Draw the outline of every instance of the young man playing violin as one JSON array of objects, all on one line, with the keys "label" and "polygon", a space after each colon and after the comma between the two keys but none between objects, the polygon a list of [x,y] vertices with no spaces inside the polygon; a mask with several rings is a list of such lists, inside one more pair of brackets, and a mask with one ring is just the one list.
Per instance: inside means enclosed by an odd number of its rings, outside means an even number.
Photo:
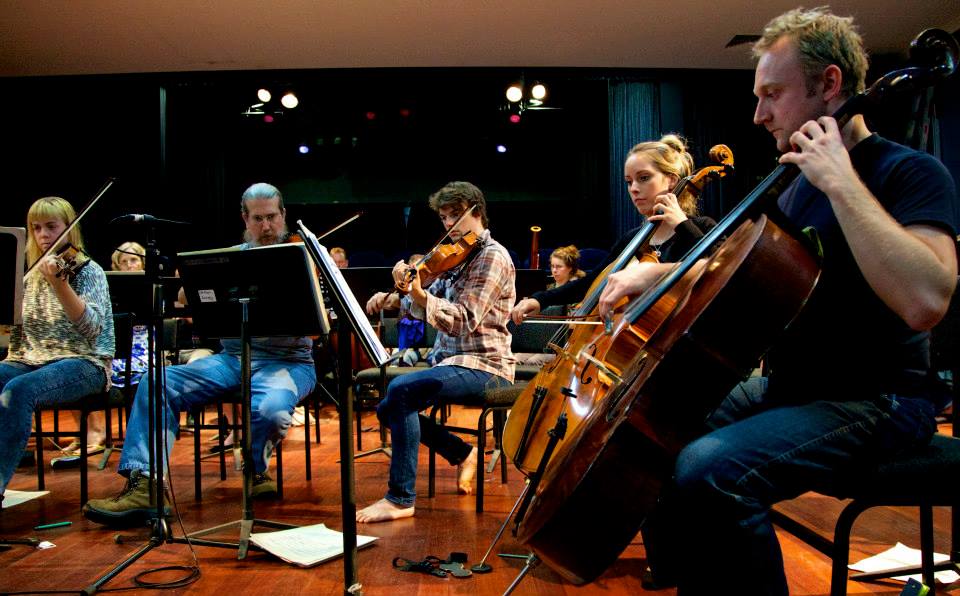
[{"label": "young man playing violin", "polygon": [[[275,496],[277,488],[267,471],[272,451],[290,428],[295,405],[313,389],[317,380],[312,357],[312,340],[308,337],[254,337],[251,341],[251,435],[255,469],[253,497]],[[98,523],[128,525],[145,520],[153,511],[149,504],[150,488],[146,480],[149,472],[148,415],[148,383],[140,383],[135,397],[118,472],[128,478],[125,487],[116,497],[90,500],[82,510],[86,517]],[[179,421],[179,412],[208,403],[239,391],[242,381],[240,371],[240,340],[223,338],[220,353],[182,365],[170,366],[165,369],[167,449],[168,460]],[[270,184],[258,183],[247,188],[241,199],[241,213],[245,226],[243,248],[273,245],[286,241],[285,211],[280,191]]]},{"label": "young man playing violin", "polygon": [[[798,229],[814,226],[823,252],[821,278],[806,306],[769,354],[770,375],[739,384],[707,421],[705,435],[686,446],[677,457],[672,484],[663,492],[658,511],[646,521],[645,542],[656,583],[679,582],[680,594],[712,594],[718,580],[736,569],[742,594],[788,594],[780,548],[768,514],[772,504],[815,490],[830,493],[848,485],[896,453],[927,443],[936,429],[935,416],[949,398],[930,369],[928,331],[946,314],[957,279],[955,186],[945,168],[932,157],[871,134],[861,116],[854,116],[841,130],[832,116],[850,96],[864,89],[867,58],[851,20],[820,9],[790,11],[770,22],[753,50],[758,61],[753,92],[758,97],[754,120],[773,134],[783,162],[798,165],[802,173],[779,198],[779,207]],[[663,272],[663,266],[642,264],[612,276],[600,302],[605,314],[620,296],[644,290]],[[683,541],[695,536],[699,548],[711,555],[698,559],[696,573],[684,572]]]},{"label": "young man playing violin", "polygon": [[376,294],[367,302],[367,313],[399,309],[402,300],[412,313],[437,329],[437,339],[427,359],[433,367],[394,378],[377,409],[378,418],[391,429],[392,453],[387,493],[384,498],[357,512],[357,522],[380,522],[414,516],[416,493],[415,489],[419,446],[421,442],[434,449],[453,465],[461,465],[457,492],[469,495],[478,460],[477,450],[418,412],[443,400],[469,401],[473,396],[479,400],[485,390],[513,383],[514,359],[510,349],[511,336],[506,327],[515,299],[515,270],[508,251],[490,237],[484,196],[476,186],[466,182],[451,182],[430,197],[429,203],[455,244],[471,231],[480,240],[461,264],[439,275],[432,283],[424,284],[422,272],[400,260],[393,269],[394,280],[400,288],[409,281],[409,291],[402,298],[398,292]]}]

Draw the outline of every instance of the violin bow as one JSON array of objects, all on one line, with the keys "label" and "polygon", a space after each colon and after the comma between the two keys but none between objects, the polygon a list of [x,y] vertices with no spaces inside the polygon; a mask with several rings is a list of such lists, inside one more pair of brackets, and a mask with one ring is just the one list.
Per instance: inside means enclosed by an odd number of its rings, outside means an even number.
[{"label": "violin bow", "polygon": [[344,221],[317,237],[318,241],[328,236],[352,222],[359,218],[363,213],[361,210]]},{"label": "violin bow", "polygon": [[117,179],[111,176],[104,184],[97,194],[88,203],[78,215],[67,226],[63,231],[48,248],[27,270],[24,275],[24,279],[29,275],[42,260],[54,251],[59,243],[79,222],[90,210],[102,196],[106,193]]}]

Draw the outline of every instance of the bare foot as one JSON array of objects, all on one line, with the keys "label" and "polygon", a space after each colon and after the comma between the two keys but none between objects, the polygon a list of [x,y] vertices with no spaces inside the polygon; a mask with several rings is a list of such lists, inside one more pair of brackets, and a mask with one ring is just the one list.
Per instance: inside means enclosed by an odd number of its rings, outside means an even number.
[{"label": "bare foot", "polygon": [[362,523],[372,523],[395,520],[414,516],[415,506],[405,507],[392,503],[386,499],[382,499],[356,513],[356,521]]},{"label": "bare foot", "polygon": [[473,493],[472,482],[476,473],[478,458],[478,451],[475,446],[464,461],[459,465],[458,484],[458,493],[468,495]]}]

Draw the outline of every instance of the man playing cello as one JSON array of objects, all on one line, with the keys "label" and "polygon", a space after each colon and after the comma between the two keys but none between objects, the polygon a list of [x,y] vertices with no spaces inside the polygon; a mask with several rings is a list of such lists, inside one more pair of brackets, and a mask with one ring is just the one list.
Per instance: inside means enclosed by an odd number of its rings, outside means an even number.
[{"label": "man playing cello", "polygon": [[[706,434],[685,447],[676,460],[673,481],[643,528],[654,580],[660,584],[679,583],[680,594],[710,594],[718,579],[734,569],[745,581],[740,594],[788,594],[781,552],[768,513],[771,505],[811,490],[828,491],[853,474],[906,449],[927,443],[936,429],[935,415],[949,400],[930,369],[927,332],[945,315],[957,280],[955,187],[945,168],[933,158],[871,134],[861,116],[854,116],[841,131],[831,115],[864,86],[867,58],[851,20],[820,9],[789,11],[769,23],[754,48],[757,63],[754,92],[758,99],[754,120],[773,134],[783,162],[796,164],[802,173],[779,198],[779,208],[798,228],[815,227],[823,248],[822,276],[807,306],[769,355],[770,375],[737,385],[707,422]],[[643,263],[611,276],[600,304],[602,315],[623,295],[640,293],[662,274],[665,266]],[[698,558],[696,573],[681,573],[681,540],[695,535],[707,557]],[[839,381],[833,366],[844,365]]]}]

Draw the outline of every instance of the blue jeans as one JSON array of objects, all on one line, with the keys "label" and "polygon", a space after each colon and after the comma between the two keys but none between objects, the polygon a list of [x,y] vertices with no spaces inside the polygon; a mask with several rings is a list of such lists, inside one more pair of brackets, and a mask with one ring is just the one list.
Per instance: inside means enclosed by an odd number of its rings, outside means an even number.
[{"label": "blue jeans", "polygon": [[[291,424],[292,413],[298,402],[312,390],[316,382],[315,370],[312,363],[253,360],[251,366],[251,442],[256,474],[267,471],[269,459],[277,442],[285,436]],[[166,457],[169,458],[181,411],[213,402],[222,397],[239,392],[241,382],[239,357],[222,354],[217,354],[185,365],[168,366],[165,370],[166,384],[165,418],[166,440]],[[149,404],[149,383],[141,382],[138,387],[128,425],[126,437],[118,471],[125,476],[134,469],[149,472],[148,410]]]},{"label": "blue jeans", "polygon": [[[781,551],[768,514],[772,505],[812,490],[840,497],[877,463],[901,451],[926,444],[936,429],[934,406],[928,400],[891,395],[858,401],[815,401],[803,404],[771,406],[765,402],[766,378],[754,378],[736,387],[707,422],[712,430],[683,449],[676,460],[674,482],[665,489],[655,513],[645,522],[644,541],[656,581],[677,579],[680,595],[714,593],[719,577],[740,578],[737,594],[788,595]],[[692,539],[697,545],[696,569],[682,570],[684,550]]]},{"label": "blue jeans", "polygon": [[67,358],[39,366],[32,366],[16,362],[0,362],[0,495],[4,492],[19,462],[31,432],[33,414],[38,405],[46,406],[75,400],[102,392],[107,381],[104,370],[91,362],[80,358]]},{"label": "blue jeans", "polygon": [[381,423],[388,425],[391,431],[392,453],[386,500],[405,507],[413,506],[416,498],[415,487],[420,443],[433,449],[453,465],[461,463],[470,453],[472,447],[419,412],[442,401],[468,405],[482,403],[484,390],[510,385],[505,379],[487,372],[459,366],[437,366],[396,377],[389,385],[386,397],[377,406],[377,415]]}]

